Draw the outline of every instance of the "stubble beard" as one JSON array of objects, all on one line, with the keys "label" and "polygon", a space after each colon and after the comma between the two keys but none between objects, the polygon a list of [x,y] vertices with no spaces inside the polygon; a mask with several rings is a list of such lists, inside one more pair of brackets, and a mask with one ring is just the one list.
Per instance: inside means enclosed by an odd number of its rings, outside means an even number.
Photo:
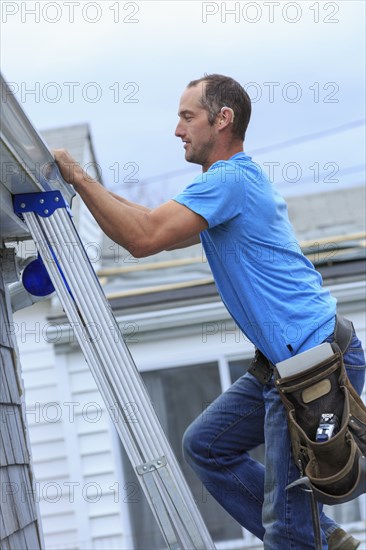
[{"label": "stubble beard", "polygon": [[191,150],[187,150],[185,156],[185,160],[188,162],[197,164],[202,166],[206,165],[209,161],[209,157],[212,150],[214,146],[214,141],[212,137],[211,139],[204,144],[200,144],[199,148],[193,148],[192,143],[190,143],[189,148]]}]

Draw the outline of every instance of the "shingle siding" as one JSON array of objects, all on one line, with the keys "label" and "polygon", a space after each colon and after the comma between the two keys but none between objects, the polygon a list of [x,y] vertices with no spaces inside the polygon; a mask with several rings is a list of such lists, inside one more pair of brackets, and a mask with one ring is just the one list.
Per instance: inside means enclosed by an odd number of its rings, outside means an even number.
[{"label": "shingle siding", "polygon": [[26,436],[26,427],[24,421],[21,396],[22,392],[22,387],[18,371],[17,347],[14,339],[9,297],[0,271],[0,308],[1,312],[0,349],[0,475],[1,498],[0,529],[1,548],[5,550],[36,550],[42,547],[38,524],[38,517],[33,488],[29,451]]},{"label": "shingle siding", "polygon": [[5,539],[1,540],[1,550],[33,550],[39,548],[39,543],[38,532],[37,527],[35,521],[27,526],[23,529],[14,533]]}]

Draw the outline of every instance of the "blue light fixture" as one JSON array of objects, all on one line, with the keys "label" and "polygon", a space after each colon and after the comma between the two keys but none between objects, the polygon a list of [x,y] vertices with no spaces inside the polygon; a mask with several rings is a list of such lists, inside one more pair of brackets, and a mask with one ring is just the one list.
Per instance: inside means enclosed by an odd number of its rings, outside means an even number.
[{"label": "blue light fixture", "polygon": [[50,294],[55,291],[55,289],[50,278],[42,260],[39,255],[38,258],[29,263],[24,270],[22,276],[22,282],[25,289],[32,295],[41,297],[46,296]]}]

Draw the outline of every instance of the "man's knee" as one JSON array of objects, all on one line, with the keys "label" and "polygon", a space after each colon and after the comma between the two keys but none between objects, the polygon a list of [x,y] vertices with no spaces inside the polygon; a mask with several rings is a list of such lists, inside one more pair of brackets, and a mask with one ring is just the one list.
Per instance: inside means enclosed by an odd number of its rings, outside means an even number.
[{"label": "man's knee", "polygon": [[204,455],[204,451],[203,434],[201,428],[200,430],[199,424],[196,420],[187,428],[183,436],[182,442],[183,452],[184,457],[187,461],[196,460]]}]

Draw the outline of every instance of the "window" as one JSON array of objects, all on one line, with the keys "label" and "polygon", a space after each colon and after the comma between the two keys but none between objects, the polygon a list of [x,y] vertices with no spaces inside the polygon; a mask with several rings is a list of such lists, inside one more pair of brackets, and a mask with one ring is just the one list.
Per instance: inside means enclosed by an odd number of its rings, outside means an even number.
[{"label": "window", "polygon": [[[242,529],[222,508],[208,493],[194,473],[183,459],[181,443],[184,432],[188,426],[222,391],[220,381],[218,363],[207,363],[202,365],[191,365],[146,372],[142,375],[162,426],[168,438],[189,485],[206,524],[213,538],[216,542],[242,538]],[[130,503],[130,512],[134,542],[134,548],[139,549],[160,549],[165,547],[160,531],[145,498],[139,498],[134,502]],[[125,480],[135,480],[135,474],[126,456],[124,463]]]}]

